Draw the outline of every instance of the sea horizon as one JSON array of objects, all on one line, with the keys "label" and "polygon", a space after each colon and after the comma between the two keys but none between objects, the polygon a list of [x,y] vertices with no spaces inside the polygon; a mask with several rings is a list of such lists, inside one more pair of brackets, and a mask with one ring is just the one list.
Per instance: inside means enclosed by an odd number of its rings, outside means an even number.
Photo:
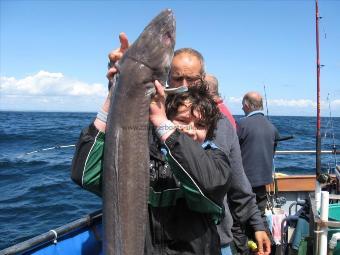
[{"label": "sea horizon", "polygon": [[[98,112],[96,111],[80,111],[82,110],[76,111],[64,111],[60,110],[60,111],[49,110],[43,111],[45,110],[14,110],[0,109],[0,112],[16,112],[21,113],[19,112],[28,113],[78,113],[91,114],[95,114]],[[283,117],[315,117],[316,119],[316,114],[314,115],[289,115],[281,114],[283,115],[274,114],[270,114],[269,112],[268,116]],[[231,114],[234,116],[241,117],[245,115],[241,113],[237,113],[235,114]],[[326,116],[321,116],[321,118],[330,118],[329,114]],[[335,115],[334,117],[332,114],[332,118],[340,118],[340,114],[339,116]]]}]

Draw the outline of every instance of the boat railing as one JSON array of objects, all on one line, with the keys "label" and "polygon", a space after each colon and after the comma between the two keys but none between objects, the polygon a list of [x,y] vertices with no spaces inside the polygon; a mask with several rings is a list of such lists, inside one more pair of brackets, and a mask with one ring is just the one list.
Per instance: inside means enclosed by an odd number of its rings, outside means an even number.
[{"label": "boat railing", "polygon": [[[313,214],[315,215],[314,219],[316,224],[317,223],[320,227],[324,226],[329,227],[340,228],[340,221],[334,221],[324,220],[322,219],[320,214],[315,212],[317,214]],[[340,195],[333,194],[329,194],[328,197],[329,200],[340,200]],[[326,199],[328,198],[323,198]],[[323,192],[325,192],[324,190]],[[322,201],[321,202],[322,204]]]},{"label": "boat railing", "polygon": [[[293,154],[316,154],[316,150],[278,150],[274,153],[278,155]],[[331,154],[340,155],[340,151],[338,150],[323,150],[322,149],[321,154]]]},{"label": "boat railing", "polygon": [[7,248],[3,250],[0,250],[0,255],[20,254],[28,252],[33,249],[40,247],[49,243],[55,243],[61,238],[67,234],[71,232],[76,231],[82,228],[88,227],[101,218],[102,214],[102,210],[98,210],[84,217],[62,226],[58,228],[54,229],[25,241]]}]

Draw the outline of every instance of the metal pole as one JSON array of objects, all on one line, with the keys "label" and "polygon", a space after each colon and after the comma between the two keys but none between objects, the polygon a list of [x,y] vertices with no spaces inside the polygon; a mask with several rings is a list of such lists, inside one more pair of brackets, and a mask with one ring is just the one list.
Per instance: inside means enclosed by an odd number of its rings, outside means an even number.
[{"label": "metal pole", "polygon": [[320,109],[320,66],[319,45],[319,17],[318,4],[318,0],[316,0],[316,50],[317,56],[316,60],[317,64],[317,120],[316,141],[316,149],[317,153],[316,154],[316,173],[317,177],[320,174],[321,170],[321,152],[320,154],[321,148],[321,137],[320,130],[321,126]]},{"label": "metal pole", "polygon": [[[329,221],[328,220],[329,210],[329,192],[325,191],[322,191],[321,194],[321,200],[320,219],[325,222]],[[328,242],[327,238],[328,232],[328,227],[326,226],[321,226],[320,241],[320,247],[319,254],[322,255],[327,255],[327,248]]]}]

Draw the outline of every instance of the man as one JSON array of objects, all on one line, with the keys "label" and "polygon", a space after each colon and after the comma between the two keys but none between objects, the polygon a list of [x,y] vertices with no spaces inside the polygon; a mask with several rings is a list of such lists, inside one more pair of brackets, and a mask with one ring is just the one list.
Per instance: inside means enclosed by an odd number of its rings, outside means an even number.
[{"label": "man", "polygon": [[235,129],[236,129],[236,124],[235,120],[233,116],[227,107],[224,103],[222,99],[219,94],[218,89],[218,81],[216,77],[210,74],[207,74],[205,77],[205,81],[208,83],[209,89],[210,92],[218,106],[222,114],[227,117],[227,118]]},{"label": "man", "polygon": [[[235,134],[230,133],[229,122],[236,129],[236,123],[233,117],[228,109],[224,104],[219,94],[218,89],[218,81],[216,77],[210,74],[205,76],[205,79],[208,84],[210,92],[216,102],[219,103],[218,105],[221,112],[225,117],[225,122],[221,120],[217,128],[219,130],[223,130],[223,132],[218,132],[215,141],[215,143],[224,148],[226,145],[231,144],[230,139]],[[238,227],[232,227],[233,242],[237,252],[240,254],[248,254],[249,252],[247,243],[247,239],[242,230],[240,226],[247,225],[237,220],[237,217],[234,225]],[[229,229],[231,226],[229,222],[225,221],[224,225],[228,227],[222,231],[220,230],[222,238],[225,235],[222,233],[228,233]],[[251,236],[253,236],[254,228],[248,227]],[[249,181],[243,181],[244,185],[249,188]],[[232,158],[236,158],[240,156],[238,152]],[[239,176],[238,180],[243,180]],[[234,193],[230,195],[233,197]],[[238,144],[238,138],[236,142]],[[235,149],[237,146],[235,144]],[[228,124],[224,123],[228,122]],[[229,149],[225,149],[228,151]],[[248,223],[248,225],[252,225]],[[230,194],[231,192],[227,193]]]},{"label": "man", "polygon": [[[217,124],[217,128],[216,137],[214,141],[226,154],[230,160],[231,172],[231,185],[224,202],[225,210],[225,216],[221,224],[218,225],[221,242],[224,249],[222,249],[223,254],[231,254],[229,245],[232,241],[231,226],[232,228],[232,218],[227,201],[227,196],[234,218],[243,223],[248,223],[255,232],[255,236],[259,247],[259,254],[270,254],[270,242],[264,230],[265,230],[260,214],[256,205],[255,197],[251,190],[251,187],[245,175],[242,165],[240,149],[236,132],[233,127],[227,119],[223,118]],[[200,80],[204,80],[205,75],[204,60],[202,56],[198,51],[189,48],[185,48],[176,51],[172,62],[168,82],[170,87],[191,86]],[[120,59],[129,46],[128,40],[125,34],[121,33],[119,37],[121,45],[121,47],[113,51],[109,54],[110,63],[114,63]],[[108,71],[107,77],[110,81],[119,70],[113,65]],[[100,130],[105,131],[106,124],[104,124],[97,118],[94,122],[95,127]],[[110,101],[110,97],[108,96],[102,108],[103,111],[108,112]]]},{"label": "man", "polygon": [[253,192],[256,194],[256,200],[265,224],[266,224],[265,215],[264,216],[267,202],[266,189],[266,185],[272,183],[273,179],[272,180],[273,159],[276,146],[276,141],[279,137],[279,133],[273,124],[264,116],[263,109],[263,103],[262,96],[257,92],[248,92],[244,97],[242,101],[242,108],[246,116],[238,121],[237,130],[242,156],[242,160],[245,172],[252,187]]}]

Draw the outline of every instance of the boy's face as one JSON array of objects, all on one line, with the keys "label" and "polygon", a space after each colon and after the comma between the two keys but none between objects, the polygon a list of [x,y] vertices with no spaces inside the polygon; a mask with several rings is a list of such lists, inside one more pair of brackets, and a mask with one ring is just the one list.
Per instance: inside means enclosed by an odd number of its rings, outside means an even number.
[{"label": "boy's face", "polygon": [[187,101],[182,105],[179,107],[177,113],[172,120],[172,121],[180,131],[186,134],[192,138],[192,139],[201,143],[203,143],[205,140],[208,130],[208,128],[204,125],[202,123],[200,119],[200,114],[198,111],[194,111],[192,116],[191,111],[191,103]]}]

